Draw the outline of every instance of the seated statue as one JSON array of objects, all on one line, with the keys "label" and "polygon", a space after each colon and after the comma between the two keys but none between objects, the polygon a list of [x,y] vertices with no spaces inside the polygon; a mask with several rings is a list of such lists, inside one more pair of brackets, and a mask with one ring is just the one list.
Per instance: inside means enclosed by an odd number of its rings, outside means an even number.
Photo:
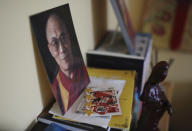
[{"label": "seated statue", "polygon": [[168,100],[160,83],[165,80],[166,76],[167,76],[169,64],[167,62],[163,61],[162,61],[158,63],[153,67],[153,68],[150,76],[145,84],[144,89],[139,99],[142,101],[142,110],[140,118],[138,122],[137,131],[159,131],[158,127],[158,123],[160,119],[163,115],[166,110],[168,111],[169,115],[172,115],[172,109],[171,105]]}]

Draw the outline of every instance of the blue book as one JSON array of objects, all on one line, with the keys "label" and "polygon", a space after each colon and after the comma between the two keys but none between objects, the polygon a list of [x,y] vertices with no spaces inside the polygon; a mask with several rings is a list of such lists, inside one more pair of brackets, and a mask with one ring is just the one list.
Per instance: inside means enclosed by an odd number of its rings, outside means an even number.
[{"label": "blue book", "polygon": [[65,129],[65,128],[54,123],[52,123],[44,130],[47,131],[67,131],[67,129]]}]

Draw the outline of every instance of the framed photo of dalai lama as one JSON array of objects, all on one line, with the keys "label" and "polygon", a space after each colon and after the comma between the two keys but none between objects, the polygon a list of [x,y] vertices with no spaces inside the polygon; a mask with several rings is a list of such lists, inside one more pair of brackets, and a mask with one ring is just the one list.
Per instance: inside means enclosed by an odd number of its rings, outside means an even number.
[{"label": "framed photo of dalai lama", "polygon": [[70,5],[66,4],[65,5],[48,10],[34,15],[30,17],[33,33],[43,62],[51,85],[53,94],[54,94],[55,98],[58,103],[63,115],[69,109],[78,97],[89,83],[89,77],[84,63],[82,57],[78,43],[73,24],[69,6]]}]

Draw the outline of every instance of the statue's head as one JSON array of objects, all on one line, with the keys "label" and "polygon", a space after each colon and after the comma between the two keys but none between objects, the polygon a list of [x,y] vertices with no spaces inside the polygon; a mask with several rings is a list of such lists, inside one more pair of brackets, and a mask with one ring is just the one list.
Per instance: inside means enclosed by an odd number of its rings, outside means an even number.
[{"label": "statue's head", "polygon": [[158,63],[153,67],[152,72],[150,78],[151,81],[156,83],[161,82],[164,80],[165,80],[166,76],[167,76],[169,64],[165,61],[162,61]]}]

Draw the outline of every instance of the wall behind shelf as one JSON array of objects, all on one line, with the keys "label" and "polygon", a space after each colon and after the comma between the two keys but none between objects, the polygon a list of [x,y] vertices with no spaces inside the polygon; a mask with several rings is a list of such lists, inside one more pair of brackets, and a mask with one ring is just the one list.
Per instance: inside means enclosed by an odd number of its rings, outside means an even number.
[{"label": "wall behind shelf", "polygon": [[45,72],[44,70],[36,47],[32,41],[31,29],[30,28],[29,16],[48,9],[58,6],[62,5],[68,2],[70,3],[71,11],[73,20],[81,50],[85,61],[85,53],[88,49],[92,49],[94,45],[93,27],[92,20],[92,9],[90,0],[79,1],[73,0],[68,1],[64,0],[46,0],[36,1],[16,0],[18,1],[10,0],[0,0],[0,14],[1,18],[0,25],[0,46],[1,44],[0,53],[0,73],[0,81],[1,85],[0,98],[0,105],[1,109],[0,114],[0,130],[24,130],[29,129],[31,124],[44,107],[53,99]]},{"label": "wall behind shelf", "polygon": [[192,63],[192,54],[183,52],[174,51],[159,49],[158,53],[159,55],[158,59],[161,60],[167,60],[171,58],[175,58],[173,59],[175,60],[172,66],[170,67],[168,75],[167,81],[171,81],[174,85],[175,87],[173,91],[172,101],[173,111],[173,115],[170,119],[170,131],[174,131],[191,130],[192,128],[191,122],[192,112],[191,113],[192,107],[191,102],[192,98],[192,94],[191,96],[192,90],[192,69],[191,71]]}]

